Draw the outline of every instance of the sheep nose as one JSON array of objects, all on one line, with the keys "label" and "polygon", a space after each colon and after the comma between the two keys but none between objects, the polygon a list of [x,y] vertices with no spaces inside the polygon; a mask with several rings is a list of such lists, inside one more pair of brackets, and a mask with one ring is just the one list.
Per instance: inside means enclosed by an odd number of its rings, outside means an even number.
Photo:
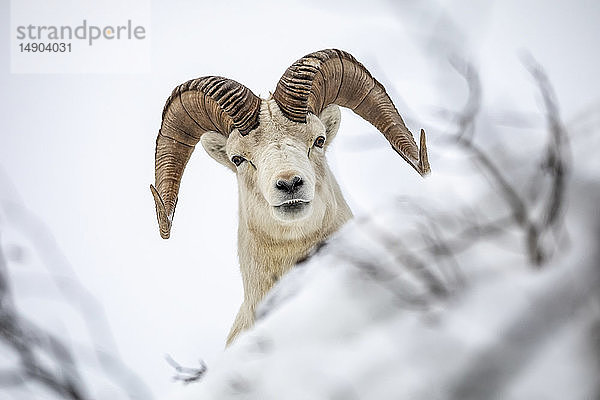
[{"label": "sheep nose", "polygon": [[292,193],[302,186],[304,182],[300,176],[295,176],[291,179],[278,179],[275,185],[277,189],[282,191],[286,193]]}]

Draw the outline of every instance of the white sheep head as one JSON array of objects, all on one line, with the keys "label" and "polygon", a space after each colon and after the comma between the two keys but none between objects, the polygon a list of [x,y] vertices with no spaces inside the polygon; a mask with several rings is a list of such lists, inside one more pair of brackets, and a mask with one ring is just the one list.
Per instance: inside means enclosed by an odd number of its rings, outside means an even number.
[{"label": "white sheep head", "polygon": [[337,133],[340,119],[340,111],[336,105],[331,105],[321,112],[320,116],[309,115],[306,123],[293,122],[283,115],[273,99],[262,101],[258,127],[246,136],[232,134],[227,137],[215,132],[208,132],[202,136],[201,143],[209,155],[222,164],[233,170],[237,175],[241,211],[247,214],[245,219],[256,230],[269,235],[284,239],[291,239],[295,237],[305,237],[320,228],[324,217],[326,205],[335,202],[334,192],[327,182],[326,176],[329,172],[325,157],[325,151]]},{"label": "white sheep head", "polygon": [[162,125],[157,138],[155,159],[156,187],[150,185],[155,201],[161,235],[164,239],[169,237],[182,174],[196,144],[200,141],[210,156],[237,173],[241,209],[250,214],[248,221],[259,221],[260,228],[284,239],[298,237],[319,229],[326,205],[334,201],[334,188],[322,184],[322,178],[330,173],[323,154],[337,132],[341,115],[337,105],[348,107],[371,123],[382,132],[393,148],[422,176],[429,172],[424,132],[421,133],[419,148],[382,85],[372,77],[365,67],[346,52],[332,49],[312,53],[291,64],[282,77],[270,99],[262,100],[238,82],[220,77],[205,77],[189,81],[175,88],[164,107]]}]

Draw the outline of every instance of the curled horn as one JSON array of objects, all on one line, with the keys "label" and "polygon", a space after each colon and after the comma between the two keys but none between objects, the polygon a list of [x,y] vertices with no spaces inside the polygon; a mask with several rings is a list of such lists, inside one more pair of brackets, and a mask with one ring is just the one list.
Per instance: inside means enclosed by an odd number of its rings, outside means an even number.
[{"label": "curled horn", "polygon": [[372,77],[368,70],[349,53],[335,49],[328,49],[309,54],[292,64],[285,72],[279,81],[273,96],[284,115],[292,121],[305,123],[308,112],[319,115],[324,108],[331,104],[335,104],[349,108],[376,127],[390,143],[393,149],[409,163],[422,177],[430,172],[424,130],[421,130],[419,150],[411,133],[406,126],[382,84]]},{"label": "curled horn", "polygon": [[163,239],[169,238],[171,226],[177,202],[179,188],[184,169],[196,145],[204,132],[215,131],[227,136],[236,128],[242,135],[246,135],[258,126],[260,99],[244,86],[235,81],[221,77],[208,76],[188,81],[176,87],[166,102],[162,116],[162,122],[156,142],[155,161],[155,186],[149,185],[155,201],[160,233]]}]

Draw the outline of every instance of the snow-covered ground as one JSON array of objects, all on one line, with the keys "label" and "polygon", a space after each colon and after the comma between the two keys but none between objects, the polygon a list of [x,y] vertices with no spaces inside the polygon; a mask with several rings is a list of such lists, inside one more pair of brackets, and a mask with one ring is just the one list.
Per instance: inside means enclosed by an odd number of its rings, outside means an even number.
[{"label": "snow-covered ground", "polygon": [[402,264],[393,262],[394,255],[377,245],[361,225],[351,224],[315,256],[284,278],[265,301],[256,328],[245,334],[212,365],[202,380],[180,389],[177,399],[398,399],[597,399],[600,379],[598,336],[600,331],[600,256],[598,247],[600,220],[597,214],[600,197],[600,187],[596,181],[592,191],[573,202],[570,206],[596,213],[595,218],[573,219],[568,222],[576,225],[569,248],[540,270],[533,269],[524,258],[509,262],[499,254],[489,257],[489,249],[474,249],[458,261],[465,281],[443,300],[419,301],[408,299],[410,292],[421,292],[402,277],[409,272]]},{"label": "snow-covered ground", "polygon": [[[258,321],[254,329],[244,334],[213,363],[200,381],[176,390],[172,399],[481,399],[596,399],[600,394],[600,181],[591,143],[597,143],[598,132],[590,136],[571,140],[572,149],[562,152],[568,177],[556,223],[538,243],[546,258],[539,266],[531,257],[527,230],[512,218],[496,218],[512,208],[493,176],[477,185],[476,174],[489,175],[485,167],[472,172],[469,181],[480,191],[477,200],[458,205],[455,193],[430,199],[406,198],[385,204],[373,213],[351,222],[306,262],[301,263],[278,283],[257,311]],[[527,206],[528,219],[543,221],[552,199],[556,199],[556,170],[540,175],[532,173],[544,158],[532,151],[528,160],[513,154],[507,156],[515,167],[503,166],[502,173]],[[461,177],[448,178],[451,184],[460,185]],[[578,155],[573,166],[568,163],[571,153]],[[528,169],[527,173],[513,173],[515,168]],[[468,151],[462,162],[475,158]],[[441,161],[438,169],[451,168]],[[428,186],[438,186],[434,177]]]}]

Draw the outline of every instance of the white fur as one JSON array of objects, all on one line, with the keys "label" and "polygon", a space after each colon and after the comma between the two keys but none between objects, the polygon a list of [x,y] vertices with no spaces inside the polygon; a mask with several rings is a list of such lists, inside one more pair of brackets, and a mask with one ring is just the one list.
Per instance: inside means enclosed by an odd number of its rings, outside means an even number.
[{"label": "white fur", "polygon": [[[262,101],[258,127],[243,137],[235,129],[228,138],[214,132],[206,132],[200,142],[211,157],[237,173],[239,200],[238,253],[244,288],[244,299],[227,340],[228,345],[242,331],[252,326],[256,307],[276,281],[315,246],[342,226],[352,215],[343,197],[339,187],[326,162],[325,151],[337,133],[340,120],[339,106],[329,105],[318,117],[309,113],[306,123],[292,122],[283,115],[273,99]],[[278,205],[291,200],[289,195],[276,188],[277,179],[287,179],[294,176],[302,177],[303,183],[293,196],[293,200],[304,202],[297,212],[290,212]],[[237,167],[231,162],[232,156],[241,156],[247,160]],[[313,145],[318,136],[326,137],[325,147],[321,148]]]}]

